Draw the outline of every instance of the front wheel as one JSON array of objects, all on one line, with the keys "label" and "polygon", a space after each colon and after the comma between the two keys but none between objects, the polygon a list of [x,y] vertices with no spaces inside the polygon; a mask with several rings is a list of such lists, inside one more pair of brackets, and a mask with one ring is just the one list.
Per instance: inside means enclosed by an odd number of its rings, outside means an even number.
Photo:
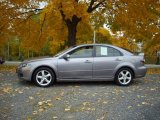
[{"label": "front wheel", "polygon": [[121,68],[123,69],[120,69],[117,73],[115,77],[115,82],[119,85],[123,86],[127,86],[131,84],[133,80],[133,73],[130,69],[126,68]]},{"label": "front wheel", "polygon": [[38,69],[34,72],[33,77],[33,79],[36,84],[41,87],[47,87],[53,84],[54,80],[55,80],[55,76],[52,70],[46,67],[42,67]]}]

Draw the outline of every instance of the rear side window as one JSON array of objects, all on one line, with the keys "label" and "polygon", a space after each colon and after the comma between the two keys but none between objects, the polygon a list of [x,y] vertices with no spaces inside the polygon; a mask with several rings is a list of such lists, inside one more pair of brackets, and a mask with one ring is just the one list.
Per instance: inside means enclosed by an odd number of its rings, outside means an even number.
[{"label": "rear side window", "polygon": [[118,50],[112,47],[104,46],[96,46],[96,57],[107,57],[118,56],[122,56],[121,52]]}]

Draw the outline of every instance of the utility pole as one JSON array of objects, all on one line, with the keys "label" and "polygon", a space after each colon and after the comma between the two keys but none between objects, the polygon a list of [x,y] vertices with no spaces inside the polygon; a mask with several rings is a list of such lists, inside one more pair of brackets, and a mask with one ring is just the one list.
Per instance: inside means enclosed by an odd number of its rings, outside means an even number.
[{"label": "utility pole", "polygon": [[9,61],[10,51],[9,53],[10,49],[9,38],[8,40],[8,51],[7,49],[8,53],[7,51],[8,55],[8,59]]},{"label": "utility pole", "polygon": [[18,58],[20,58],[20,40],[17,36],[16,39],[15,39],[17,43],[18,47]]},{"label": "utility pole", "polygon": [[28,59],[30,57],[30,53],[28,49]]},{"label": "utility pole", "polygon": [[94,30],[93,42],[95,45],[96,41],[96,31]]}]

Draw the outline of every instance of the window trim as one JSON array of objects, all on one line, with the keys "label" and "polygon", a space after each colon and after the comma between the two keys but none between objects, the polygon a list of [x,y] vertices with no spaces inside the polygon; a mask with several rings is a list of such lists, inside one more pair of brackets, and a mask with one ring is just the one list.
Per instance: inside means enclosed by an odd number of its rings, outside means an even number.
[{"label": "window trim", "polygon": [[[117,57],[124,56],[122,52],[119,50],[111,46],[101,45],[95,45],[94,48],[94,57],[104,57],[102,58],[107,57]],[[96,47],[100,47],[98,46],[102,47],[106,47],[111,48],[117,50],[120,54],[120,56],[96,56]]]},{"label": "window trim", "polygon": [[90,57],[78,57],[72,58],[72,57],[68,59],[72,59],[83,58],[92,58],[94,55],[94,46],[92,45],[87,45],[85,46],[81,46],[74,49],[70,51],[63,55],[63,56],[70,53],[70,52],[74,52],[72,51],[85,47],[92,47],[92,56]]}]

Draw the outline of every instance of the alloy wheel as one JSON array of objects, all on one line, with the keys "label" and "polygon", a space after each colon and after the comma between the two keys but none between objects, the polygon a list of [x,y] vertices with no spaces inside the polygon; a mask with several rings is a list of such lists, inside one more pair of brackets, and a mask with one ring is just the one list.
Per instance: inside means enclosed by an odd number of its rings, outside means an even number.
[{"label": "alloy wheel", "polygon": [[123,70],[119,72],[118,76],[118,80],[120,84],[125,85],[129,84],[130,83],[132,79],[132,75],[130,71],[126,70]]},{"label": "alloy wheel", "polygon": [[50,72],[46,70],[40,70],[36,75],[36,80],[38,84],[42,86],[46,86],[50,84],[52,80],[52,76]]}]

